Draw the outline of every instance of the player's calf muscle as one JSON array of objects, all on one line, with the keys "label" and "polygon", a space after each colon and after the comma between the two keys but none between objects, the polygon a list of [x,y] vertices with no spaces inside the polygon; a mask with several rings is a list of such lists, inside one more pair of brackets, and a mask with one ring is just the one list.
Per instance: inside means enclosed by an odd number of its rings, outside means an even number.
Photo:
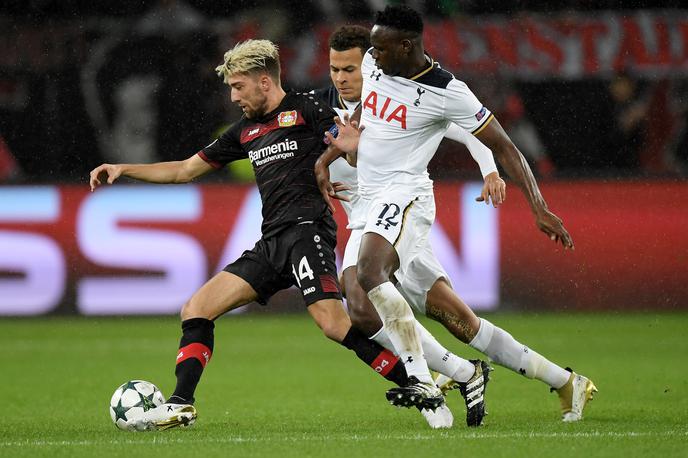
[{"label": "player's calf muscle", "polygon": [[[347,303],[352,324],[369,337],[370,337],[377,333],[382,327],[381,319],[370,302],[366,300],[363,300],[355,306],[353,301],[348,300]],[[368,304],[362,306],[360,304]]]},{"label": "player's calf muscle", "polygon": [[431,304],[426,304],[426,312],[428,317],[443,324],[448,331],[458,339],[464,343],[469,343],[475,336],[477,332],[477,328],[474,329],[468,321]]},{"label": "player's calf muscle", "polygon": [[381,320],[373,305],[369,300],[365,292],[358,283],[357,278],[357,270],[354,266],[346,269],[342,276],[344,288],[348,291],[347,300],[348,311],[352,324],[369,337],[378,332],[382,326]]},{"label": "player's calf muscle", "polygon": [[348,316],[344,310],[340,301],[335,299],[327,299],[318,301],[308,306],[308,310],[311,315],[326,337],[338,342],[342,341],[351,327],[351,322]]},{"label": "player's calf muscle", "polygon": [[474,338],[478,331],[480,326],[480,320],[466,304],[459,298],[445,281],[440,279],[433,286],[428,293],[427,297],[426,312],[427,316],[441,323],[456,337],[464,343],[468,343]]}]

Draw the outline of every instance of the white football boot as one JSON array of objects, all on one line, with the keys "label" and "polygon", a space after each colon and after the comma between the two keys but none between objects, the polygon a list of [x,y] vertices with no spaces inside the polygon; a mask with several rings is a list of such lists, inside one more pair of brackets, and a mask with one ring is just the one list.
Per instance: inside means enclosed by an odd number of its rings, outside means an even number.
[{"label": "white football boot", "polygon": [[149,410],[136,417],[131,419],[127,422],[129,429],[137,431],[165,430],[177,427],[184,427],[191,426],[195,421],[197,417],[197,413],[194,405],[186,404],[165,403],[157,407]]},{"label": "white football boot", "polygon": [[435,411],[425,408],[421,409],[421,413],[426,420],[429,426],[433,429],[444,429],[451,428],[453,424],[453,414],[446,404],[442,404],[434,410]]}]

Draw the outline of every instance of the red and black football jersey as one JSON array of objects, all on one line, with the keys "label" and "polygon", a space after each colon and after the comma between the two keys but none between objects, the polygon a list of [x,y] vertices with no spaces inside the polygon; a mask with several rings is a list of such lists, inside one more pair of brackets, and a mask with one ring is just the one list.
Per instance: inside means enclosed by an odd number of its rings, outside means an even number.
[{"label": "red and black football jersey", "polygon": [[234,160],[249,158],[253,166],[262,202],[262,234],[266,238],[276,234],[287,226],[305,222],[332,218],[317,186],[314,173],[315,162],[326,147],[323,134],[333,125],[336,114],[328,105],[313,95],[288,92],[278,107],[273,111],[257,119],[248,119],[244,116],[230,127],[220,138],[199,152],[200,156],[215,168],[220,168]]}]

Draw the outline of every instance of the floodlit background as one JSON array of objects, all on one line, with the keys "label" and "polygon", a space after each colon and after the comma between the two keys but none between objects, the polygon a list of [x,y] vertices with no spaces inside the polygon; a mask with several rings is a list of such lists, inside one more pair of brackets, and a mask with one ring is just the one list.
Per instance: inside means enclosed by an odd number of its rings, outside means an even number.
[{"label": "floodlit background", "polygon": [[[167,395],[173,392],[181,306],[202,283],[258,240],[261,214],[250,165],[241,162],[191,185],[153,186],[127,181],[88,192],[88,171],[103,162],[148,162],[189,158],[240,116],[214,69],[225,51],[246,38],[269,38],[280,44],[284,85],[299,91],[328,85],[327,36],[341,23],[369,24],[386,0],[172,1],[1,0],[0,5],[0,389],[3,394],[0,448],[1,457],[235,456],[240,457],[489,457],[684,457],[688,448],[688,339],[688,7],[684,1],[407,0],[424,14],[427,52],[467,84],[494,113],[527,158],[551,209],[562,217],[576,244],[575,252],[565,252],[539,233],[521,191],[507,179],[507,202],[497,210],[475,202],[481,175],[464,148],[445,141],[430,165],[438,207],[431,243],[460,295],[482,315],[557,364],[592,378],[599,390],[580,423],[562,424],[558,398],[547,386],[495,365],[486,396],[489,414],[481,428],[466,428],[464,399],[455,391],[446,396],[455,418],[452,430],[431,430],[416,409],[391,409],[383,395],[391,385],[346,350],[325,338],[307,314],[295,289],[277,294],[267,308],[253,304],[216,322],[214,354],[195,395],[200,418],[193,428],[135,435],[114,428],[108,412],[111,393],[126,380],[149,379]],[[487,358],[454,338],[435,321],[420,319],[449,350],[465,358]],[[337,212],[340,257],[347,238],[342,210]]]},{"label": "floodlit background", "polygon": [[[240,163],[206,178],[201,184],[173,187],[119,185],[88,194],[87,173],[102,162],[147,162],[184,159],[208,144],[239,116],[214,69],[225,51],[244,38],[268,38],[280,44],[284,86],[301,91],[328,85],[327,35],[340,23],[368,24],[386,1],[142,1],[94,2],[34,0],[4,2],[0,8],[0,227],[0,315],[83,314],[92,315],[173,314],[206,279],[251,246],[259,236],[260,208],[249,165]],[[467,84],[494,113],[531,164],[551,209],[563,218],[576,243],[576,252],[566,253],[539,234],[519,189],[508,182],[508,202],[497,211],[474,203],[481,175],[464,148],[445,140],[429,167],[436,181],[437,219],[432,236],[435,249],[460,295],[479,310],[675,310],[688,308],[688,127],[688,11],[677,1],[645,1],[642,7],[617,8],[619,2],[470,1],[406,1],[424,13],[425,42],[428,53]],[[302,310],[299,296],[287,291],[274,299],[270,310]],[[348,233],[340,228],[340,255]]]}]

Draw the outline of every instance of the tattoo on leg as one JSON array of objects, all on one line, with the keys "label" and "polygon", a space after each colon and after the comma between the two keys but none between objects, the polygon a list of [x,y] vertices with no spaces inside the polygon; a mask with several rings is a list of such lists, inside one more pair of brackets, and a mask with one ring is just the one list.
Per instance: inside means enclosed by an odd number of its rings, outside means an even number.
[{"label": "tattoo on leg", "polygon": [[469,322],[451,313],[430,304],[427,304],[426,310],[427,312],[427,316],[443,324],[456,338],[465,343],[470,342],[478,331],[473,329]]}]

